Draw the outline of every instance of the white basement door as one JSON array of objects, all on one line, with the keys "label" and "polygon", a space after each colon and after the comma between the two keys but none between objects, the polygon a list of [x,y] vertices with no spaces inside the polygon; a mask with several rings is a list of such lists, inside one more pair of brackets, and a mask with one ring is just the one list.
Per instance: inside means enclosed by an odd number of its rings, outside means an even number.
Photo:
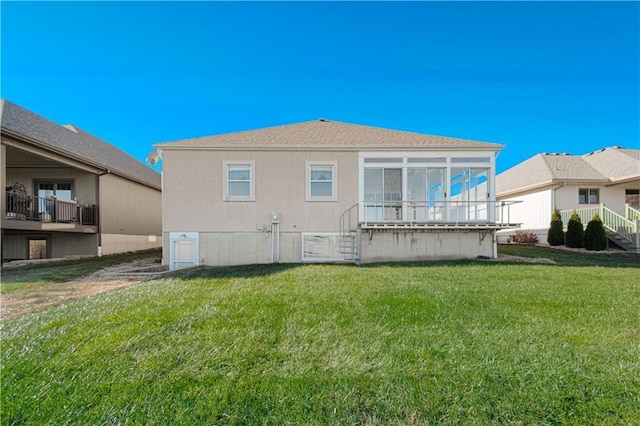
[{"label": "white basement door", "polygon": [[190,232],[188,233],[178,233],[170,233],[170,269],[173,270],[197,265],[198,261],[198,234]]}]

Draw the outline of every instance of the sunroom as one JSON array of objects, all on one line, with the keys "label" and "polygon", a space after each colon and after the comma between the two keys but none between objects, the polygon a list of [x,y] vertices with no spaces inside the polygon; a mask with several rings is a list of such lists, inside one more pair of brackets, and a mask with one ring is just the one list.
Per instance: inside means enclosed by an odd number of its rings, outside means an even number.
[{"label": "sunroom", "polygon": [[361,153],[359,157],[359,221],[362,226],[401,226],[456,225],[489,224],[495,222],[495,158],[493,153],[477,153],[439,152],[431,154],[423,152],[413,153]]}]

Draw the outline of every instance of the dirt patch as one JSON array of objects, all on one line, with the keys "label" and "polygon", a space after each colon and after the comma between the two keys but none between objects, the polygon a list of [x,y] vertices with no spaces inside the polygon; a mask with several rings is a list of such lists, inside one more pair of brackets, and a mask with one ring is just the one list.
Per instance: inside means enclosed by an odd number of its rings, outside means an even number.
[{"label": "dirt patch", "polygon": [[122,271],[159,265],[159,259],[156,255],[148,258],[142,258],[134,261],[105,268],[99,271],[76,280],[44,287],[28,285],[24,291],[0,296],[0,317],[2,321],[19,317],[28,313],[38,311],[50,306],[58,305],[69,301],[136,285],[145,280],[140,278],[121,278],[113,275]]}]

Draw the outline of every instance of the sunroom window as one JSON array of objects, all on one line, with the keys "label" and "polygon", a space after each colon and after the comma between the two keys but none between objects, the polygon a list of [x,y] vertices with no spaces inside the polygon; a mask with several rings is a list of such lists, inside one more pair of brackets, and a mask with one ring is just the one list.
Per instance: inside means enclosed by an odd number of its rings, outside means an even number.
[{"label": "sunroom window", "polygon": [[492,156],[441,156],[418,152],[393,157],[388,153],[361,153],[360,158],[360,221],[383,222],[392,221],[401,222],[489,222],[495,219],[493,192],[494,188],[495,165]]}]

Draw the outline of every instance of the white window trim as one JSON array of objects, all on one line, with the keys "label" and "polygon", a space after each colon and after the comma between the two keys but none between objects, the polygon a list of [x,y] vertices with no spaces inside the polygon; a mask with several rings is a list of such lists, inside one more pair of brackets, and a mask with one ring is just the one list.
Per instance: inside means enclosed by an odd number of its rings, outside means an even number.
[{"label": "white window trim", "polygon": [[[336,161],[306,161],[305,166],[305,173],[306,201],[311,202],[334,202],[338,201],[338,187],[337,183],[338,179],[338,167]],[[314,166],[328,166],[332,167],[332,196],[328,197],[316,196],[311,196],[311,168]]]},{"label": "white window trim", "polygon": [[[223,161],[223,166],[222,170],[223,178],[223,201],[238,202],[255,201],[255,161]],[[250,170],[250,194],[248,197],[230,196],[228,194],[228,166],[249,166]]]},{"label": "white window trim", "polygon": [[[578,205],[585,206],[592,206],[601,204],[600,199],[600,188],[598,187],[582,187],[578,188]],[[597,192],[598,196],[598,202],[594,203],[590,203],[591,195],[592,191],[593,191]],[[586,194],[586,198],[585,203],[580,203],[580,191],[583,191],[581,190],[587,191]]]}]

